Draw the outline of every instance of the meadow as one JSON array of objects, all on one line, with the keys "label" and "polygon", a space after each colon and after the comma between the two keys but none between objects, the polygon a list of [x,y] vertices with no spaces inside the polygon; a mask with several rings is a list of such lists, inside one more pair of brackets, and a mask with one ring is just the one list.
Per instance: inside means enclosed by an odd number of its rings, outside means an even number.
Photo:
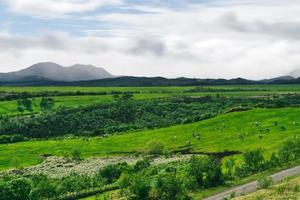
[{"label": "meadow", "polygon": [[[299,132],[300,126],[295,125],[299,120],[300,109],[288,108],[282,109],[259,109],[222,115],[212,119],[185,125],[179,125],[171,127],[153,130],[116,135],[110,136],[106,138],[101,138],[97,137],[87,141],[81,138],[75,139],[51,140],[33,141],[1,145],[0,160],[1,165],[0,169],[7,169],[15,167],[23,167],[37,164],[41,161],[41,155],[48,154],[62,156],[68,154],[74,149],[79,149],[83,157],[109,156],[126,154],[126,152],[133,152],[142,150],[149,141],[160,141],[165,145],[168,150],[176,150],[190,142],[195,152],[210,152],[237,151],[246,152],[244,151],[260,148],[270,152],[275,151],[283,141],[294,137],[299,136]],[[194,138],[193,133],[200,133],[200,140]],[[269,132],[262,132],[259,130],[265,130],[269,128]],[[259,122],[259,127],[254,123]],[[260,133],[262,136],[261,140],[259,137]],[[279,123],[275,127],[274,123]],[[14,155],[13,159],[10,155]],[[173,140],[175,135],[176,140]]]}]

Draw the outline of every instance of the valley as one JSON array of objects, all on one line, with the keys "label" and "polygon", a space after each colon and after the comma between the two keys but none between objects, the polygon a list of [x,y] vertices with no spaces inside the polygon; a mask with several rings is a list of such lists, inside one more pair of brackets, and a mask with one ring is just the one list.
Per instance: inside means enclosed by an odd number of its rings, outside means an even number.
[{"label": "valley", "polygon": [[[298,141],[300,130],[300,122],[298,117],[300,113],[298,96],[300,91],[300,85],[248,85],[250,86],[160,87],[17,87],[0,87],[4,98],[0,103],[1,107],[0,148],[0,177],[11,179],[15,177],[33,177],[40,174],[49,178],[46,179],[56,185],[61,176],[71,180],[73,176],[84,176],[99,177],[98,173],[107,167],[117,166],[121,163],[127,163],[122,174],[136,174],[136,176],[144,176],[152,170],[163,171],[168,168],[172,168],[182,175],[188,173],[194,159],[204,159],[212,157],[223,160],[220,166],[223,176],[220,190],[217,186],[206,186],[201,189],[187,189],[189,196],[193,198],[201,198],[226,189],[227,187],[255,179],[259,174],[273,171],[273,167],[269,166],[275,155],[278,160],[271,165],[280,169],[299,164],[296,143],[289,145],[290,141]],[[69,194],[61,199],[69,198],[73,195],[80,197],[92,196],[104,190],[125,189],[134,185],[120,186],[120,180],[111,182],[111,186],[105,181],[101,181],[91,188],[88,184],[80,189],[70,189]],[[251,152],[263,156],[260,170],[246,172],[242,171],[246,161],[244,156]],[[281,154],[286,151],[284,145],[295,146],[296,149],[283,154],[292,156],[281,165]],[[129,169],[143,162],[147,163],[141,172]],[[120,196],[119,192],[103,193],[107,195]],[[31,103],[31,110],[27,110],[26,105]],[[20,112],[20,105],[25,110]],[[93,180],[85,180],[86,184]],[[32,183],[35,179],[29,178]]]}]

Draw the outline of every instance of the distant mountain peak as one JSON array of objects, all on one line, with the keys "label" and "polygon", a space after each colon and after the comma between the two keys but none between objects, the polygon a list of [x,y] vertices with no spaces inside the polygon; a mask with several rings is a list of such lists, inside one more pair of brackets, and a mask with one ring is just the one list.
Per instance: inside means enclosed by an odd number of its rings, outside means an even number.
[{"label": "distant mountain peak", "polygon": [[50,80],[57,81],[64,81],[68,82],[77,81],[84,81],[100,79],[109,78],[115,77],[103,68],[97,67],[91,65],[77,64],[67,67],[65,67],[53,62],[40,62],[29,67],[16,72],[6,73],[0,73],[0,80],[3,82],[11,82],[19,80],[26,80],[26,77],[39,77]]}]

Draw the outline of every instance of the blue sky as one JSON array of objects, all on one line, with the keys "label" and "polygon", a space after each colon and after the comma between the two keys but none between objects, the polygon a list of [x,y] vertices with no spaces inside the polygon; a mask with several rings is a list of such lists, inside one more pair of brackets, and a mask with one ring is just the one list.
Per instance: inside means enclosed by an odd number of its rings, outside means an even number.
[{"label": "blue sky", "polygon": [[299,46],[300,32],[300,2],[295,0],[222,0],[75,0],[0,0],[0,71],[12,71],[27,67],[37,62],[51,61],[67,66],[75,63],[92,64],[106,69],[116,75],[155,76],[178,77],[222,77],[226,78],[241,77],[256,79],[288,74],[292,71],[300,68]]}]

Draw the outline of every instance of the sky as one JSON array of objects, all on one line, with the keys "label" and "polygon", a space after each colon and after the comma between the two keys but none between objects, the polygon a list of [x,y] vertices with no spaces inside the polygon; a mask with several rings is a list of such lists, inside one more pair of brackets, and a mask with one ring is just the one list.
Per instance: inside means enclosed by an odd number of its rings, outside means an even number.
[{"label": "sky", "polygon": [[240,77],[254,79],[261,79],[284,75],[300,68],[300,0],[294,0],[129,0],[0,0],[0,71],[5,72],[18,70],[39,62],[51,61],[65,66],[69,66],[76,63],[89,64],[104,68],[115,75],[150,76],[206,78],[233,78]]}]

